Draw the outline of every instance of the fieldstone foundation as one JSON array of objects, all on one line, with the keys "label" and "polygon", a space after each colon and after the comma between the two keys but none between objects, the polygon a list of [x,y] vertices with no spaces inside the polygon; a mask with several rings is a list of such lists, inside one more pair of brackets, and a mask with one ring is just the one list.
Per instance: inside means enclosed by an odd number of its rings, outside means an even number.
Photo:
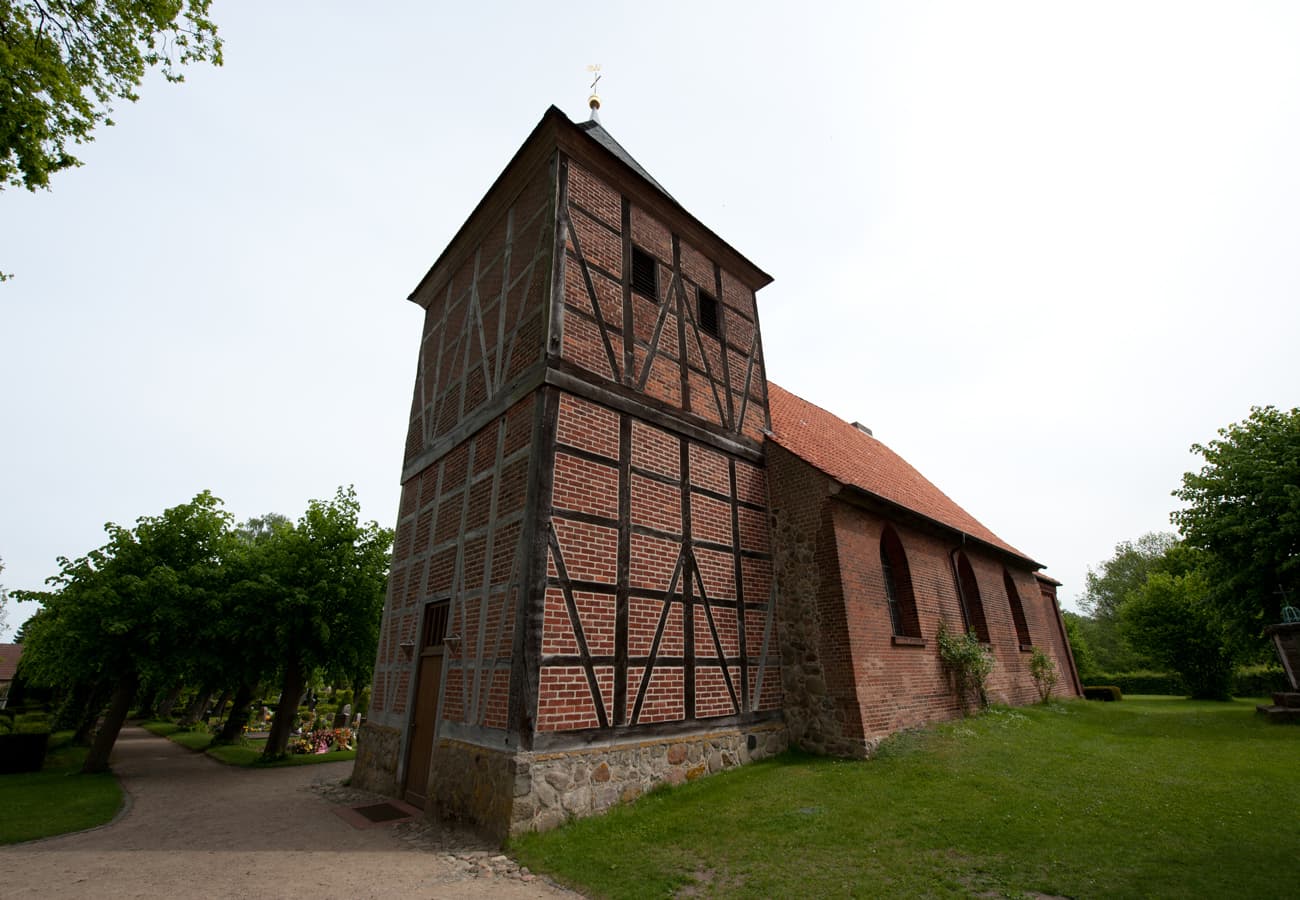
[{"label": "fieldstone foundation", "polygon": [[872,753],[879,741],[846,739],[836,700],[830,695],[820,654],[821,636],[821,616],[818,602],[819,572],[813,540],[801,531],[791,516],[781,509],[775,509],[771,520],[772,532],[773,571],[779,588],[778,625],[783,693],[783,711],[792,744],[813,753],[846,757],[866,757]]},{"label": "fieldstone foundation", "polygon": [[365,722],[358,733],[358,748],[351,781],[357,788],[392,797],[401,796],[396,768],[398,763],[401,735],[401,730]]},{"label": "fieldstone foundation", "polygon": [[628,741],[570,750],[533,753],[493,750],[454,740],[441,740],[435,750],[430,790],[429,815],[468,823],[495,840],[503,840],[510,835],[552,829],[570,818],[599,814],[617,804],[632,801],[661,784],[679,784],[784,752],[788,742],[784,723],[772,722],[751,726],[741,726],[685,736]]}]

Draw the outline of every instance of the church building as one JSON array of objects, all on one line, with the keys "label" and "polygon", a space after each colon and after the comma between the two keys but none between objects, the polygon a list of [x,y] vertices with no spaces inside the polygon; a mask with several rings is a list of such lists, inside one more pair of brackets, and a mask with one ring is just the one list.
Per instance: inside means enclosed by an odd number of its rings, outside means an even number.
[{"label": "church building", "polygon": [[866,757],[892,731],[959,715],[962,708],[939,662],[936,630],[973,631],[995,654],[990,699],[1015,705],[1038,699],[1027,665],[1035,647],[1051,657],[1062,676],[1056,694],[1077,697],[1079,688],[1051,581],[1033,559],[1002,541],[870,434],[768,381],[755,294],[772,278],[678,204],[593,118],[576,124],[552,106],[409,297],[425,311],[403,467],[399,517],[370,707],[353,782],[500,837],[603,811],[665,782],[678,783],[778,753],[791,744],[829,754]]}]

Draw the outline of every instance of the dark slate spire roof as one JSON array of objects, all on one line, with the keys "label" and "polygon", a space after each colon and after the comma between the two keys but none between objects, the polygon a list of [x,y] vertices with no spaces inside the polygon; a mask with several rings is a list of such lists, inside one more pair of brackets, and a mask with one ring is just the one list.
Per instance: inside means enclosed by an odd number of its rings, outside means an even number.
[{"label": "dark slate spire roof", "polygon": [[612,153],[676,204],[675,199],[609,134],[597,120],[592,119],[581,123],[577,123],[576,127],[585,132],[596,141]]}]

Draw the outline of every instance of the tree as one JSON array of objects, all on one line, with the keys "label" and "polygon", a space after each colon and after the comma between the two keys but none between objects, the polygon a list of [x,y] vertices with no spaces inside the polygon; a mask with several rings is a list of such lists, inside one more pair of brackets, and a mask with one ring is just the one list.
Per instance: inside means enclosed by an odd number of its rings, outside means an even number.
[{"label": "tree", "polygon": [[1235,666],[1235,658],[1220,610],[1211,597],[1210,581],[1205,567],[1197,567],[1178,573],[1167,571],[1153,572],[1139,589],[1131,594],[1121,610],[1124,634],[1135,646],[1181,676],[1194,699],[1229,700],[1231,679]]},{"label": "tree", "polygon": [[1115,547],[1114,556],[1101,564],[1099,570],[1088,569],[1085,580],[1085,592],[1079,601],[1081,606],[1094,617],[1099,619],[1114,618],[1127,595],[1142,585],[1149,573],[1160,564],[1166,551],[1178,541],[1177,535],[1166,532],[1150,532],[1133,541],[1121,541]]},{"label": "tree", "polygon": [[[235,527],[232,550],[227,559],[226,613],[220,623],[215,623],[210,639],[212,651],[211,664],[203,671],[204,684],[234,689],[234,703],[222,729],[214,738],[213,744],[231,743],[239,738],[248,719],[249,707],[259,682],[276,673],[279,663],[277,648],[269,636],[270,629],[267,614],[278,589],[273,578],[272,545],[284,532],[293,528],[291,521],[276,512],[252,518]],[[205,705],[211,690],[203,699]]]},{"label": "tree", "polygon": [[202,632],[205,622],[222,614],[221,568],[229,543],[229,514],[220,508],[220,501],[205,490],[188,503],[166,510],[161,516],[141,517],[132,530],[108,523],[109,542],[77,560],[59,559],[60,573],[47,581],[56,588],[48,592],[15,592],[20,599],[39,599],[45,608],[28,625],[23,662],[24,673],[33,681],[49,685],[113,685],[109,709],[84,764],[83,772],[103,771],[140,682],[173,678],[183,669],[193,636]]},{"label": "tree", "polygon": [[[0,635],[3,635],[7,628],[6,624],[8,611],[8,593],[3,584],[0,584]],[[2,559],[0,559],[0,573],[3,573],[4,568]]]},{"label": "tree", "polygon": [[1078,603],[1090,614],[1074,622],[1079,636],[1085,641],[1090,652],[1092,672],[1103,673],[1133,671],[1156,666],[1155,661],[1147,655],[1136,652],[1123,637],[1120,627],[1119,611],[1127,597],[1144,583],[1149,574],[1159,568],[1167,550],[1177,542],[1177,536],[1171,533],[1151,532],[1131,541],[1122,541],[1115,545],[1114,555],[1095,569],[1089,567],[1085,580],[1085,590]]},{"label": "tree", "polygon": [[284,754],[293,724],[297,705],[313,672],[323,671],[336,675],[348,674],[374,662],[393,533],[373,522],[363,525],[357,520],[361,509],[353,488],[339,489],[332,501],[313,500],[295,526],[277,528],[265,545],[261,594],[264,599],[268,637],[281,654],[281,697],[263,755],[270,760]]},{"label": "tree", "polygon": [[209,0],[0,0],[0,186],[48,187],[51,174],[81,164],[67,145],[89,142],[97,124],[113,125],[110,116],[114,100],[138,100],[137,90],[148,68],[158,67],[167,81],[182,82],[181,66],[199,61],[222,62],[222,43],[208,14]]},{"label": "tree", "polygon": [[1074,612],[1063,610],[1062,615],[1069,644],[1079,677],[1086,683],[1091,677],[1095,670],[1090,644],[1083,632],[1081,624],[1085,619]]},{"label": "tree", "polygon": [[1217,440],[1191,446],[1206,461],[1199,471],[1184,474],[1182,487],[1173,494],[1188,505],[1171,516],[1190,546],[1209,552],[1215,597],[1237,639],[1258,645],[1261,627],[1280,621],[1283,590],[1295,606],[1300,586],[1300,407],[1286,412],[1269,406],[1253,407],[1247,420],[1219,429]]}]

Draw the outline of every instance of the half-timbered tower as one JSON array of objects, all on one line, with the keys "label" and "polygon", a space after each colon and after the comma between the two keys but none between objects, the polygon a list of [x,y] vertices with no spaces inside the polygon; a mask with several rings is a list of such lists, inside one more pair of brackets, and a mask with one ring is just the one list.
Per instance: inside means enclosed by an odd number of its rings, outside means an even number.
[{"label": "half-timbered tower", "polygon": [[552,107],[410,297],[426,310],[406,451],[394,559],[359,781],[449,816],[465,818],[498,832],[551,825],[569,814],[601,810],[664,779],[679,780],[777,751],[784,746],[762,443],[769,422],[755,292],[771,279],[680,206],[595,120],[577,125]]},{"label": "half-timbered tower", "polygon": [[1052,593],[1033,574],[1039,564],[1002,542],[873,438],[766,381],[755,293],[771,278],[679,205],[596,121],[574,123],[552,107],[409,297],[426,311],[404,458],[399,518],[370,711],[354,774],[356,783],[503,836],[605,809],[663,782],[682,781],[781,751],[789,739],[814,750],[861,755],[890,730],[956,713],[934,650],[935,628],[976,629],[998,656],[996,695],[1013,703],[1032,697],[1023,654],[1040,645],[1072,673]]}]

